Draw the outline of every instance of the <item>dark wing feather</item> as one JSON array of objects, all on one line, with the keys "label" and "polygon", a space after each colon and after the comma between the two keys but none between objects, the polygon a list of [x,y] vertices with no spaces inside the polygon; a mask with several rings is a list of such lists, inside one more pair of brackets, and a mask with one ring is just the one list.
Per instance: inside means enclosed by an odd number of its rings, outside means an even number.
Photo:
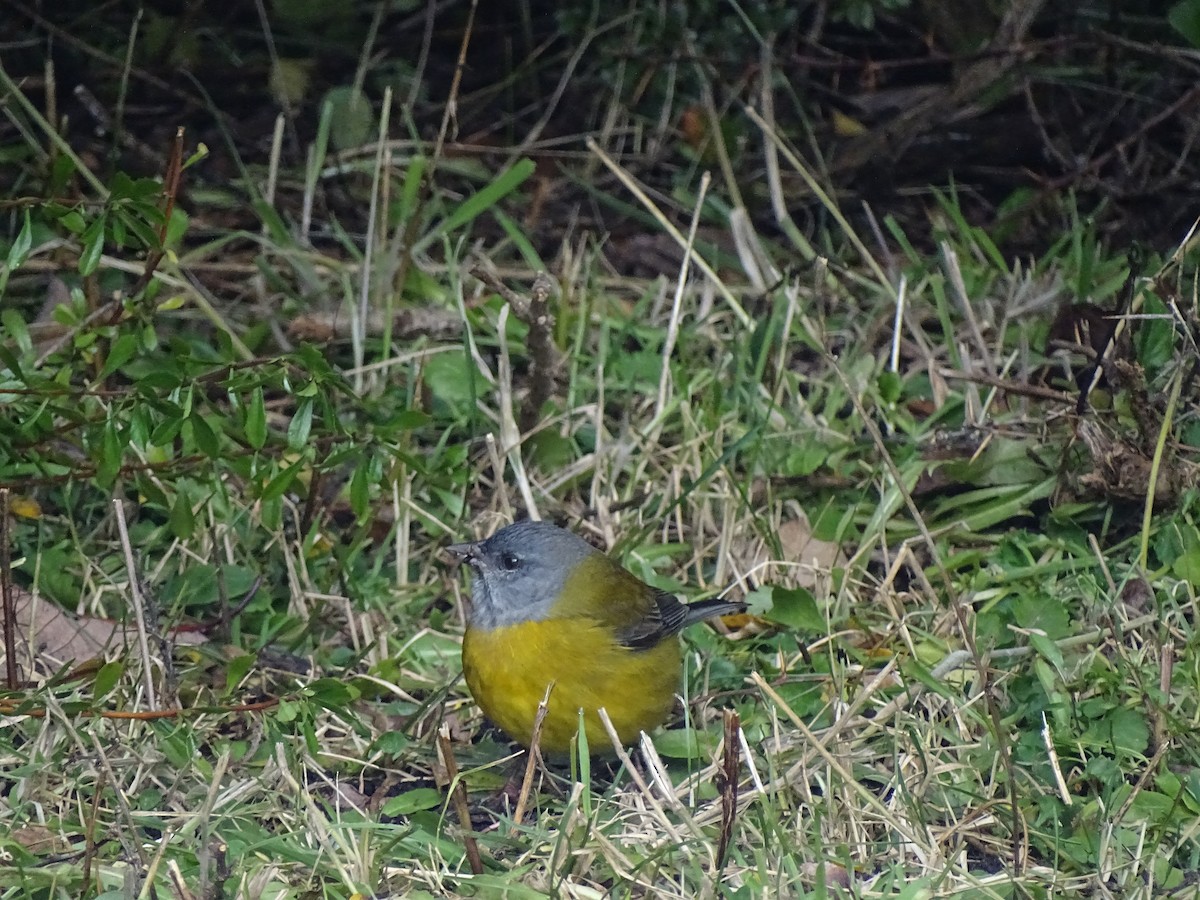
[{"label": "dark wing feather", "polygon": [[655,588],[652,607],[644,617],[634,624],[623,629],[618,634],[618,640],[622,645],[635,650],[648,649],[656,645],[666,638],[676,635],[690,624],[717,616],[745,611],[745,604],[719,600],[708,600],[688,605],[681,602],[672,594]]}]

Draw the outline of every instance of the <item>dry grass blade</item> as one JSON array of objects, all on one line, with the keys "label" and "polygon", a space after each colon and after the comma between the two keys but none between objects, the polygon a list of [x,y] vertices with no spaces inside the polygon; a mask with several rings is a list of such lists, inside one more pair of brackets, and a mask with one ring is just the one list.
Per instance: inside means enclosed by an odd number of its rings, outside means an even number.
[{"label": "dry grass blade", "polygon": [[125,519],[123,501],[116,498],[113,505],[124,554],[128,580],[129,599],[135,619],[144,690],[146,695],[146,705],[150,711],[157,711],[159,707],[154,681],[154,668],[150,654],[147,603],[141,590],[140,577],[135,562]]},{"label": "dry grass blade", "polygon": [[837,204],[801,159],[758,112],[751,107],[746,107],[745,112],[800,176],[808,187],[837,224],[841,232],[848,238],[863,261],[873,273],[878,284],[894,299],[897,292],[890,279],[842,212]]},{"label": "dry grass blade", "polygon": [[17,690],[19,681],[16,659],[15,609],[11,576],[10,538],[9,527],[9,489],[0,487],[0,599],[3,611],[3,642],[5,654],[6,684],[10,691]]},{"label": "dry grass blade", "polygon": [[750,677],[759,688],[786,716],[799,732],[806,745],[816,752],[839,777],[843,784],[859,796],[890,828],[915,847],[920,849],[927,859],[934,859],[938,852],[927,835],[918,835],[906,822],[901,820],[874,794],[865,788],[825,746],[786,702],[762,677],[758,672],[753,672]]},{"label": "dry grass blade", "polygon": [[539,703],[534,722],[521,785],[513,818],[514,823],[509,835],[515,836],[524,819],[533,785],[534,777],[540,757],[540,739],[548,711],[548,704],[556,682],[551,681],[548,685],[544,697]]},{"label": "dry grass blade", "polygon": [[601,707],[596,711],[607,732],[616,756],[625,767],[645,800],[654,814],[656,820],[670,840],[681,847],[686,847],[683,838],[638,769],[634,765],[605,708]]},{"label": "dry grass blade", "polygon": [[711,180],[710,174],[706,171],[702,177],[688,233],[684,252],[673,298],[672,306],[662,352],[662,361],[654,419],[651,428],[651,433],[656,436],[666,409],[668,393],[670,389],[670,361],[679,333],[683,296],[686,288],[693,251],[696,233],[705,199]]},{"label": "dry grass blade", "polygon": [[637,183],[631,175],[612,158],[589,136],[585,142],[589,150],[596,155],[653,216],[666,233],[670,235],[682,251],[690,255],[694,263],[710,280],[743,327],[751,325],[752,319],[712,266],[690,247],[687,240]]}]

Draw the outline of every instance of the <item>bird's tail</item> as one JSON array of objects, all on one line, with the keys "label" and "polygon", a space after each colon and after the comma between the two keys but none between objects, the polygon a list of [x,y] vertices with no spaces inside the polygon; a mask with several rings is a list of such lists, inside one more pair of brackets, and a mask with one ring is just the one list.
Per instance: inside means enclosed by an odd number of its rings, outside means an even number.
[{"label": "bird's tail", "polygon": [[682,627],[715,617],[743,613],[748,608],[744,602],[732,601],[717,599],[709,599],[688,604],[685,605],[686,612]]}]

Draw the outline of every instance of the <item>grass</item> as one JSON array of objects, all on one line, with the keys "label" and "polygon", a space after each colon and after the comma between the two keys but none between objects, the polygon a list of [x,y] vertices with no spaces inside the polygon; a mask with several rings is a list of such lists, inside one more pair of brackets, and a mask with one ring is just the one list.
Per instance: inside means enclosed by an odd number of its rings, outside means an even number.
[{"label": "grass", "polygon": [[[727,147],[719,179],[681,175],[668,195],[595,139],[587,163],[614,176],[603,191],[686,261],[653,280],[613,273],[613,245],[572,233],[547,250],[520,218],[539,190],[534,162],[519,158],[494,167],[438,154],[438,142],[411,141],[331,158],[326,114],[301,172],[272,156],[227,187],[257,215],[257,228],[188,231],[218,206],[187,206],[158,179],[80,177],[88,164],[72,151],[78,202],[34,200],[10,207],[2,245],[0,480],[13,512],[1,537],[15,589],[75,613],[63,639],[75,651],[80,632],[101,633],[102,652],[21,651],[21,682],[4,693],[0,897],[646,896],[650,897],[1195,897],[1200,866],[1195,586],[1200,580],[1195,491],[1193,244],[1135,259],[1109,249],[1079,215],[1040,258],[1013,260],[967,218],[955,191],[933,195],[928,234],[887,218],[861,230],[767,111],[747,116],[768,199],[807,183],[830,227],[807,237],[775,202],[775,232],[741,206]],[[513,748],[485,727],[458,674],[464,583],[438,549],[535,512],[586,533],[653,585],[699,597],[727,590],[752,605],[730,634],[690,629],[681,719],[611,763],[582,757],[535,775],[524,818],[494,799],[514,765]],[[1087,297],[1127,313],[1104,378],[1078,413],[1080,358],[1046,350],[1063,329],[1062,305]],[[61,142],[31,100],[9,104],[32,158]],[[524,311],[539,269],[552,273],[549,326]],[[352,197],[361,220],[309,215],[338,193]],[[47,290],[63,297],[51,320],[35,316]],[[179,148],[184,180],[207,163]]]}]

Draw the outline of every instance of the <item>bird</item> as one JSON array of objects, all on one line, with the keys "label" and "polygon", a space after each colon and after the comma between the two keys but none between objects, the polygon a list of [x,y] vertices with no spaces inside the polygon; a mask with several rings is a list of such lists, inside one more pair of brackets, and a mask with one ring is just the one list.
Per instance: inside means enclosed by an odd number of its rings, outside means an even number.
[{"label": "bird", "polygon": [[744,603],[715,599],[686,604],[668,592],[650,586],[575,533],[543,521],[526,520],[506,526],[485,540],[451,545],[448,550],[474,570],[462,648],[462,666],[468,688],[487,718],[518,743],[531,747],[539,704],[550,694],[537,745],[543,753],[568,754],[580,727],[580,709],[590,754],[606,754],[613,744],[596,710],[604,707],[620,741],[626,746],[664,722],[672,712],[681,677],[682,655],[678,634],[689,625],[709,618],[745,611]]}]

